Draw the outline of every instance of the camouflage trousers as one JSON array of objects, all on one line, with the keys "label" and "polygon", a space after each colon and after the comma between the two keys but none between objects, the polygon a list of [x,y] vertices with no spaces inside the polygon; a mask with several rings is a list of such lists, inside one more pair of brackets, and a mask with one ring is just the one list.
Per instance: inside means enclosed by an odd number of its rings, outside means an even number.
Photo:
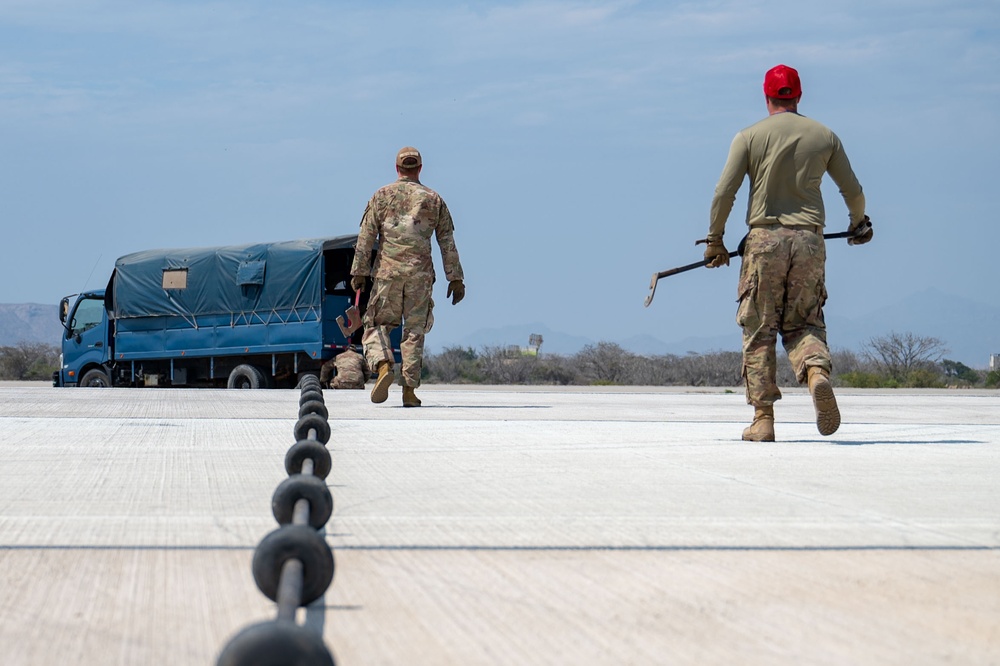
[{"label": "camouflage trousers", "polygon": [[425,334],[431,330],[433,323],[432,277],[424,276],[415,278],[375,279],[365,316],[362,342],[369,367],[374,371],[382,360],[393,361],[390,338],[391,331],[402,324],[403,330],[400,348],[402,361],[401,378],[403,386],[418,387],[420,383]]},{"label": "camouflage trousers", "polygon": [[827,340],[823,309],[827,296],[825,285],[825,245],[821,229],[798,229],[776,225],[767,227],[754,227],[749,232],[743,257],[738,292],[737,323],[743,328],[743,372],[748,403],[758,407],[771,405],[782,397],[776,382],[776,343],[779,334],[799,383],[805,383],[809,366],[818,366],[830,371],[832,366]]}]

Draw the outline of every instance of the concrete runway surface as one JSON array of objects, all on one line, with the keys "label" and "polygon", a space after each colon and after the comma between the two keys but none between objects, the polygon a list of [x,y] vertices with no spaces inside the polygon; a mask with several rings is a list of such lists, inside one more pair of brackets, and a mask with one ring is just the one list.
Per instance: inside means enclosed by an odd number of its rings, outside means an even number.
[{"label": "concrete runway surface", "polygon": [[[325,391],[331,426],[333,516],[324,531],[336,560],[335,580],[323,598],[299,613],[299,621],[321,633],[340,666],[390,664],[1000,664],[1000,391],[838,391],[845,424],[830,438],[817,435],[808,394],[791,388],[777,407],[777,443],[753,444],[738,440],[752,413],[740,392],[711,389],[424,386],[421,409],[402,409],[398,386],[384,405],[371,405],[366,391]],[[0,385],[0,663],[10,665],[213,664],[231,635],[250,624],[275,617],[275,606],[254,585],[250,564],[257,543],[277,526],[270,509],[297,418],[298,390],[66,389],[8,383]]]}]

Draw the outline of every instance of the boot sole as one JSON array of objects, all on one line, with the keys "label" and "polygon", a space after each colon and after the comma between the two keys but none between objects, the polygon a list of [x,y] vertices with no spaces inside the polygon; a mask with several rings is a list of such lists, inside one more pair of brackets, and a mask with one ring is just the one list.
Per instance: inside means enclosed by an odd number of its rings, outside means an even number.
[{"label": "boot sole", "polygon": [[371,402],[376,403],[382,403],[386,401],[388,397],[389,388],[393,381],[393,376],[391,372],[389,372],[384,375],[379,377],[372,389],[371,394]]},{"label": "boot sole", "polygon": [[823,378],[816,382],[813,392],[813,400],[816,413],[816,423],[819,433],[824,436],[828,436],[837,431],[841,423],[841,417],[832,386],[828,379]]}]

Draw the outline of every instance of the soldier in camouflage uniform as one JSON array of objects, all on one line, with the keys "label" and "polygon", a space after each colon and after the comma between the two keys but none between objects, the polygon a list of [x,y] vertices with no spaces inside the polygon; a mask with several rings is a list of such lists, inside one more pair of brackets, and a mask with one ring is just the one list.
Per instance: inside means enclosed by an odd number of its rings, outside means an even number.
[{"label": "soldier in camouflage uniform", "polygon": [[[866,220],[864,194],[838,137],[823,125],[798,114],[797,107],[802,91],[797,71],[781,64],[768,71],[763,85],[769,116],[736,135],[713,199],[710,220],[705,256],[709,269],[730,263],[722,237],[737,192],[747,175],[751,183],[746,222],[750,228],[746,238],[738,290],[737,322],[743,328],[743,370],[748,404],[755,406],[754,421],[743,433],[743,441],[775,441],[773,403],[782,397],[776,383],[776,343],[779,333],[799,383],[807,383],[814,403],[818,430],[823,435],[831,435],[840,426],[840,414],[829,378],[832,367],[823,314],[827,294],[825,280],[824,208],[820,188],[821,178],[827,172],[838,186],[849,211],[849,230],[860,233]],[[872,237],[871,229],[848,240],[851,245],[867,243]]]},{"label": "soldier in camouflage uniform", "polygon": [[[371,402],[380,403],[386,401],[392,380],[393,355],[389,345],[389,332],[403,323],[403,335],[400,347],[402,360],[401,375],[403,406],[416,407],[421,404],[414,391],[420,384],[424,338],[433,325],[432,289],[435,277],[431,251],[431,238],[436,237],[448,283],[447,296],[456,304],[465,296],[464,275],[454,240],[454,225],[448,208],[441,196],[418,181],[423,161],[418,150],[405,146],[396,154],[397,181],[379,189],[369,201],[361,222],[352,270],[352,289],[362,289],[368,276],[374,277],[372,291],[364,318],[363,342],[366,359],[377,375],[371,394]],[[379,246],[374,266],[369,266],[369,258],[376,239]]]},{"label": "soldier in camouflage uniform", "polygon": [[320,381],[322,385],[334,389],[363,389],[369,375],[368,367],[364,357],[349,347],[321,367]]}]

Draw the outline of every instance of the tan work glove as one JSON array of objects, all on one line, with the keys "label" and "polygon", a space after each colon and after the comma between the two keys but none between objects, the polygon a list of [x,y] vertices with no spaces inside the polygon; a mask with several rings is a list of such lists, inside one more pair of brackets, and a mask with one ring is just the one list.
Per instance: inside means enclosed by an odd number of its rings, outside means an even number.
[{"label": "tan work glove", "polygon": [[704,255],[705,260],[709,262],[705,265],[710,269],[724,265],[729,266],[729,253],[723,243],[721,236],[717,236],[709,235],[706,239],[698,241],[695,244],[704,243],[707,245]]},{"label": "tan work glove", "polygon": [[[848,245],[862,245],[872,240],[873,236],[873,228],[869,217],[867,215],[857,224],[850,227],[848,231],[855,235],[850,236],[848,239]],[[867,231],[862,230],[867,227]]]},{"label": "tan work glove", "polygon": [[356,275],[351,277],[350,285],[353,291],[363,290],[366,284],[367,276],[360,275]]},{"label": "tan work glove", "polygon": [[446,297],[452,297],[452,304],[455,305],[463,299],[465,295],[465,286],[463,280],[450,280],[447,290]]}]

